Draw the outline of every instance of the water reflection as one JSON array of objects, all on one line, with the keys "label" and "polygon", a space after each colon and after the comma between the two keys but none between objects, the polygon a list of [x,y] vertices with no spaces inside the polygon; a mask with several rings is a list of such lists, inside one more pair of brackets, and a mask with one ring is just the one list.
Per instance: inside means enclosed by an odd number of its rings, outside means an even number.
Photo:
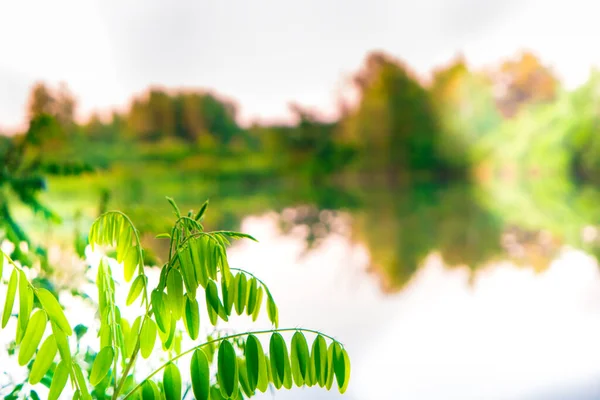
[{"label": "water reflection", "polygon": [[[302,180],[291,180],[247,183],[212,183],[191,177],[182,177],[193,190],[173,194],[183,209],[196,207],[206,197],[212,198],[206,229],[239,229],[259,238],[260,244],[240,242],[231,251],[231,264],[255,272],[268,283],[281,308],[281,326],[309,326],[331,333],[347,344],[353,360],[353,378],[346,399],[577,399],[600,398],[600,340],[600,275],[595,256],[599,255],[600,196],[597,189],[559,181],[464,183],[399,186],[352,180],[318,185]],[[119,208],[131,215],[159,259],[168,251],[151,237],[170,223],[164,204],[161,177],[153,177],[157,184],[142,182],[144,196],[138,197],[126,187],[112,198],[109,208]],[[276,399],[336,399],[338,394],[306,389],[276,393]],[[237,329],[261,328],[241,319]],[[130,201],[136,206],[126,209]],[[73,205],[62,203],[67,210]]]},{"label": "water reflection", "polygon": [[[333,232],[341,232],[345,229],[350,229],[350,239],[367,247],[371,258],[369,269],[380,277],[382,290],[390,293],[402,290],[422,265],[427,256],[433,252],[439,254],[447,266],[457,267],[462,266],[474,271],[490,263],[506,260],[541,271],[548,267],[563,245],[567,244],[593,251],[597,248],[592,242],[585,247],[579,237],[593,220],[593,215],[581,213],[570,221],[559,224],[556,219],[562,220],[562,215],[550,212],[545,221],[532,222],[527,216],[515,218],[510,208],[537,205],[537,199],[525,196],[517,202],[498,198],[494,188],[455,183],[446,185],[424,185],[404,187],[379,186],[355,188],[353,206],[346,206],[340,201],[338,210],[316,202],[282,210],[279,217],[284,233],[299,227],[307,232],[305,239],[309,249]],[[581,215],[588,215],[591,220],[585,220]],[[338,223],[343,216],[343,227]]]},{"label": "water reflection", "polygon": [[[400,293],[386,295],[380,291],[377,276],[365,273],[370,263],[368,250],[342,234],[332,234],[324,238],[321,246],[300,257],[305,250],[304,235],[300,230],[287,235],[280,235],[277,217],[245,218],[242,228],[255,233],[260,239],[260,244],[241,243],[232,250],[231,261],[261,275],[271,286],[280,306],[282,326],[310,326],[325,330],[344,340],[353,359],[353,378],[346,399],[527,399],[548,398],[551,393],[565,393],[563,398],[583,399],[600,394],[592,383],[600,377],[600,274],[595,260],[582,252],[570,250],[563,252],[542,272],[520,267],[511,262],[492,262],[475,273],[466,267],[447,268],[437,254],[423,254],[426,260]],[[337,394],[301,389],[275,394],[280,399],[337,399]]]}]

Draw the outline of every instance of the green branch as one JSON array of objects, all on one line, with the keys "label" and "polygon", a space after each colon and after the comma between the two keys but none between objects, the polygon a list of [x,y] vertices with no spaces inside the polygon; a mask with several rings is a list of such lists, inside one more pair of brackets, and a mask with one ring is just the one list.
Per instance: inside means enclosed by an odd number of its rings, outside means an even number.
[{"label": "green branch", "polygon": [[243,269],[237,268],[230,268],[230,271],[237,271],[245,274],[252,277],[253,278],[263,286],[268,293],[270,293],[270,290],[269,290],[267,285],[260,279],[253,274]]},{"label": "green branch", "polygon": [[295,332],[297,331],[311,333],[320,335],[340,344],[343,348],[343,345],[333,337],[315,330],[302,328],[285,328],[279,329],[253,331],[234,334],[208,341],[187,350],[168,360],[145,378],[126,395],[123,400],[127,399],[135,393],[142,385],[146,381],[150,379],[172,362],[188,354],[205,346],[218,342],[244,336],[264,334],[280,332]]}]

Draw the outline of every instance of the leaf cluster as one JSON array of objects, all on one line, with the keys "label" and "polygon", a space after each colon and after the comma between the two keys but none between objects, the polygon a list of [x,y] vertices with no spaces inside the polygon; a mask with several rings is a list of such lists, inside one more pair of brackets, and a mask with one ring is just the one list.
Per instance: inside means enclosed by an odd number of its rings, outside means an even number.
[{"label": "leaf cluster", "polygon": [[[98,294],[98,350],[87,363],[72,354],[70,342],[73,331],[56,297],[46,289],[34,287],[28,280],[24,269],[2,252],[12,270],[8,283],[2,318],[2,328],[6,326],[13,313],[15,299],[19,299],[15,337],[20,365],[29,365],[28,385],[44,382],[49,389],[48,399],[56,399],[61,396],[70,380],[74,399],[108,398],[117,399],[182,399],[190,390],[197,399],[240,399],[252,397],[257,391],[264,392],[270,387],[289,389],[293,386],[320,386],[329,390],[335,381],[342,394],[348,386],[350,370],[349,356],[341,343],[327,335],[308,329],[278,329],[279,311],[270,290],[262,281],[249,272],[229,266],[226,251],[232,240],[254,238],[246,234],[228,231],[204,231],[202,221],[208,205],[208,201],[197,211],[182,215],[174,200],[168,199],[173,209],[176,220],[170,232],[157,235],[170,241],[168,261],[160,267],[160,276],[156,285],[150,285],[144,260],[144,251],[138,232],[129,217],[118,211],[107,212],[94,221],[89,233],[89,242],[92,248],[114,248],[115,259],[102,258],[97,268],[96,283]],[[219,323],[228,321],[234,314],[246,316],[254,321],[264,309],[274,329],[212,336],[200,341],[200,324],[208,324],[214,331]],[[161,356],[167,361],[142,380],[138,378],[134,369],[141,359]],[[112,273],[116,265],[128,287],[125,305],[116,303],[116,289],[123,287]],[[133,321],[124,317],[120,308],[138,306],[141,312]],[[182,335],[186,335],[195,345],[185,351],[181,350]],[[183,382],[180,368],[189,368],[191,382]],[[265,350],[257,335],[271,335]],[[294,332],[289,345],[283,336],[284,332]],[[191,355],[189,366],[182,365],[181,357]],[[316,335],[311,345],[307,343],[305,333]],[[201,321],[202,307],[206,309],[209,321]]]}]

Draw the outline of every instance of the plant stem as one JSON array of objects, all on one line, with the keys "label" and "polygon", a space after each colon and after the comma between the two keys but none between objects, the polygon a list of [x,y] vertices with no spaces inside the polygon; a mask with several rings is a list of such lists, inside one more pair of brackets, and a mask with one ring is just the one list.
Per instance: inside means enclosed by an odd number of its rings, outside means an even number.
[{"label": "plant stem", "polygon": [[122,372],[122,375],[120,380],[114,391],[112,399],[115,400],[118,398],[118,395],[122,389],[126,379],[129,373],[135,362],[137,356],[140,350],[140,344],[141,330],[144,325],[145,320],[149,317],[149,312],[147,312],[141,322],[139,330],[137,336],[135,347],[129,362],[126,366]]},{"label": "plant stem", "polygon": [[138,336],[134,350],[130,359],[130,361],[122,372],[122,376],[113,394],[112,399],[115,400],[117,399],[120,392],[130,371],[134,364],[135,360],[140,348],[140,341]]},{"label": "plant stem", "polygon": [[174,361],[198,349],[213,343],[242,336],[265,334],[279,332],[299,331],[317,334],[326,337],[335,342],[339,343],[336,339],[328,335],[315,330],[302,328],[284,328],[282,329],[277,329],[254,331],[239,333],[226,336],[206,342],[191,348],[170,359],[150,374],[129,392],[123,399],[124,400],[128,399],[132,395],[141,387],[144,382],[150,379],[168,365]]},{"label": "plant stem", "polygon": [[230,268],[230,271],[237,271],[243,273],[252,277],[264,287],[266,291],[270,293],[270,292],[266,284],[260,279],[253,274],[245,270],[238,268]]}]

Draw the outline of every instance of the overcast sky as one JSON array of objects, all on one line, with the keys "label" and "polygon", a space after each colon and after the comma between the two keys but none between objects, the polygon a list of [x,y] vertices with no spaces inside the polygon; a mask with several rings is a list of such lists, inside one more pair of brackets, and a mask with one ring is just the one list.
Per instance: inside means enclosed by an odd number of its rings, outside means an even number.
[{"label": "overcast sky", "polygon": [[106,110],[114,106],[123,107],[131,96],[153,84],[175,87],[196,87],[213,89],[239,102],[243,122],[254,118],[279,119],[287,117],[289,102],[293,101],[331,113],[335,110],[337,97],[369,51],[379,49],[403,59],[418,72],[425,74],[433,67],[446,62],[461,51],[474,66],[487,65],[523,49],[532,49],[555,69],[569,86],[583,82],[594,64],[600,66],[600,25],[596,20],[600,10],[600,2],[590,0],[277,0],[0,0],[0,129],[14,128],[23,122],[28,90],[35,81],[66,82],[79,100],[81,118],[94,109]]}]

